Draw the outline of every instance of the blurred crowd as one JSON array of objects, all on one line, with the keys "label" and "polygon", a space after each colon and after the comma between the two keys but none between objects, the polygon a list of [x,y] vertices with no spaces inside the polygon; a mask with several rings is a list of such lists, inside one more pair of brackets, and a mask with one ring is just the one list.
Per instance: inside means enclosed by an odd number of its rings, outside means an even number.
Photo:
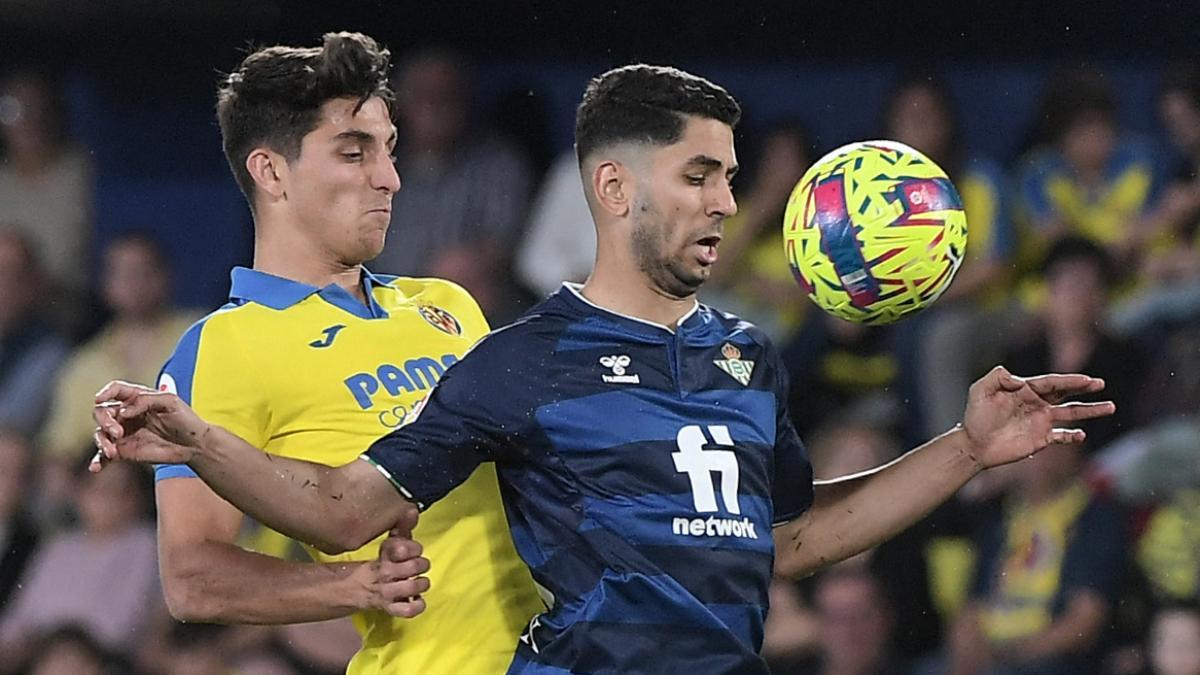
[{"label": "blurred crowd", "polygon": [[[1086,427],[1089,439],[983,475],[923,522],[889,543],[800,583],[779,580],[774,588],[763,650],[776,672],[831,675],[1018,674],[1200,675],[1200,79],[1200,70],[1182,67],[1165,72],[1157,103],[1163,138],[1143,138],[1120,128],[1117,97],[1101,72],[1069,70],[1048,77],[1020,158],[1008,164],[970,154],[949,92],[936,77],[921,72],[899,79],[879,114],[877,135],[915,146],[945,168],[962,194],[970,228],[966,259],[953,284],[931,310],[896,325],[867,328],[816,312],[792,279],[779,244],[780,221],[791,187],[822,151],[794,119],[760,120],[740,131],[739,212],[727,222],[717,272],[700,299],[761,324],[782,348],[792,377],[790,409],[821,479],[875,467],[958,422],[970,383],[998,362],[1019,374],[1074,370],[1105,378],[1118,415]],[[65,135],[63,100],[52,77],[33,71],[9,73],[0,82],[0,673],[337,673],[358,645],[347,621],[292,627],[219,627],[174,622],[164,606],[157,574],[151,476],[125,464],[90,476],[92,394],[111,378],[151,383],[181,332],[208,309],[172,307],[172,262],[152,230],[99,241],[91,220],[95,180],[88,152]],[[495,326],[509,321],[565,280],[582,281],[590,269],[596,243],[572,151],[555,157],[516,98],[490,121],[474,111],[472,71],[460,54],[438,48],[409,56],[396,73],[397,164],[404,184],[393,205],[393,231],[373,270],[449,278],[471,290]],[[244,545],[278,555],[303,555],[293,544],[247,522]]]}]

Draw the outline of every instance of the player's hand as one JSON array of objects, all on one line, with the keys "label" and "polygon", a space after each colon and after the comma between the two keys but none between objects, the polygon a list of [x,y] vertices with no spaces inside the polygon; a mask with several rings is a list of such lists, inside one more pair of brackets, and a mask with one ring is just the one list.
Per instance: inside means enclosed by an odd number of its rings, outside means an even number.
[{"label": "player's hand", "polygon": [[1103,380],[1080,374],[1051,374],[1025,378],[1015,376],[1000,365],[971,386],[963,424],[969,444],[968,451],[982,469],[1013,462],[1032,455],[1048,445],[1081,443],[1086,437],[1082,430],[1065,426],[1084,420],[1110,415],[1116,410],[1112,401],[1088,403],[1063,401],[1071,397],[1101,391],[1105,385]]},{"label": "player's hand", "polygon": [[112,381],[96,394],[93,417],[97,425],[94,440],[98,450],[89,470],[100,471],[105,461],[120,460],[154,463],[185,463],[191,460],[210,427],[176,395],[121,381]]},{"label": "player's hand", "polygon": [[426,604],[422,594],[429,590],[430,580],[424,575],[430,568],[430,562],[422,556],[422,546],[412,538],[411,532],[417,521],[417,513],[415,507],[390,531],[388,536],[381,544],[376,568],[378,593],[380,600],[378,608],[395,617],[412,618],[424,611]]}]

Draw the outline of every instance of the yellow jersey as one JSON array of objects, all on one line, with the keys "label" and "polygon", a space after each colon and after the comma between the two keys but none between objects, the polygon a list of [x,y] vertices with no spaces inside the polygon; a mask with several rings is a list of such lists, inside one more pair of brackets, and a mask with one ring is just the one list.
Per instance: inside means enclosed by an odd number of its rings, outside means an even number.
[{"label": "yellow jersey", "polygon": [[[489,330],[485,318],[468,292],[445,280],[387,277],[363,271],[367,305],[337,285],[318,288],[249,269],[234,268],[229,303],[188,329],[160,375],[159,389],[175,391],[203,417],[226,428],[269,453],[337,466],[355,460],[375,439],[402,425],[444,372]],[[422,675],[505,672],[512,658],[520,632],[542,608],[528,570],[515,553],[502,507],[494,466],[483,465],[447,498],[423,513],[414,534],[432,563],[426,612],[414,619],[397,619],[378,611],[360,612],[353,617],[364,644],[347,669],[351,675],[409,673]],[[337,557],[311,552],[321,562],[376,559],[381,538],[356,551]],[[156,480],[196,477],[185,465],[158,466]]]}]

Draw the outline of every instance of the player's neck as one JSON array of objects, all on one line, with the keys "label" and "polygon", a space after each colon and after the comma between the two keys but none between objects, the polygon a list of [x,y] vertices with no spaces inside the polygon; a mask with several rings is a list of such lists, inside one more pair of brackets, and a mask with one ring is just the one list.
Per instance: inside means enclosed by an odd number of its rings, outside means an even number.
[{"label": "player's neck", "polygon": [[320,288],[333,284],[340,286],[364,303],[366,299],[362,286],[362,264],[346,264],[321,254],[306,242],[296,241],[281,242],[260,234],[256,235],[253,266],[255,270]]},{"label": "player's neck", "polygon": [[639,272],[623,272],[598,265],[581,289],[584,297],[594,304],[610,311],[666,326],[674,329],[680,319],[695,308],[696,297],[679,298],[668,295],[653,285],[651,281]]}]

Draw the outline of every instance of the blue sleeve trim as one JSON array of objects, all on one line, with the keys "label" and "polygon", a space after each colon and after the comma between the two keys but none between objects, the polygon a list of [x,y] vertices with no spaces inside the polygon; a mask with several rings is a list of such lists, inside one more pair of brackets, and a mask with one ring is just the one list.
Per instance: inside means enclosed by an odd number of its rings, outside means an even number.
[{"label": "blue sleeve trim", "polygon": [[192,404],[192,389],[202,331],[209,317],[205,317],[190,327],[180,339],[173,353],[161,370],[157,384],[157,389],[175,392],[185,403]]},{"label": "blue sleeve trim", "polygon": [[198,476],[187,464],[162,464],[154,466],[154,478],[155,482],[173,478],[198,478]]}]

